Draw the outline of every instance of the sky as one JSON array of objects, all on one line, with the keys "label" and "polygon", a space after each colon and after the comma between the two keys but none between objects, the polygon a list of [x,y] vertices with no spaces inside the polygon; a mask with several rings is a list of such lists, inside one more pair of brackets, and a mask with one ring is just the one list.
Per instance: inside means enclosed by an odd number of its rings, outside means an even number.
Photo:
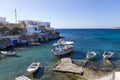
[{"label": "sky", "polygon": [[17,11],[17,19],[20,20],[39,20],[45,22],[51,22],[51,27],[60,28],[109,28],[116,27],[120,26],[120,0],[0,0],[0,17],[6,17],[7,21],[12,23],[15,22],[15,8]]}]

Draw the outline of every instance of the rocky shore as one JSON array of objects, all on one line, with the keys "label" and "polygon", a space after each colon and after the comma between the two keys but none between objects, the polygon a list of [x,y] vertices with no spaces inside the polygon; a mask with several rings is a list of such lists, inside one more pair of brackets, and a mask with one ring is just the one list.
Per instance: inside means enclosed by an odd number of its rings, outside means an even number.
[{"label": "rocky shore", "polygon": [[0,38],[0,49],[4,49],[8,47],[9,46],[11,46],[11,40],[8,38]]},{"label": "rocky shore", "polygon": [[54,30],[46,29],[46,26],[42,26],[42,28],[40,28],[42,32],[38,33],[31,33],[33,34],[28,33],[28,32],[25,27],[26,27],[26,25],[21,23],[19,24],[5,23],[7,24],[0,24],[0,48],[1,50],[6,48],[10,46],[14,46],[18,45],[27,44],[33,42],[40,42],[38,43],[45,42],[51,40],[57,39],[60,38],[59,33],[57,30],[53,29]]},{"label": "rocky shore", "polygon": [[77,74],[81,74],[82,75],[84,73],[83,68],[79,66],[79,68],[77,65],[73,64],[71,59],[69,58],[62,58],[61,61],[61,63],[56,66],[53,70],[53,71],[64,72],[68,72]]},{"label": "rocky shore", "polygon": [[106,76],[110,74],[111,73],[113,72],[106,72],[98,70],[96,70],[88,68],[84,68],[84,75],[77,74],[71,73],[69,73],[65,72],[67,73],[53,71],[53,68],[55,68],[56,64],[53,64],[49,65],[49,66],[45,68],[44,75],[39,79],[42,80],[92,80],[100,78],[104,76]]},{"label": "rocky shore", "polygon": [[[63,72],[63,71],[55,71],[53,69],[55,69],[57,65],[61,64],[61,62],[59,61],[57,63],[51,63],[52,64],[46,67],[45,66],[44,73],[43,73],[44,75],[41,75],[41,77],[40,78],[38,78],[39,80],[116,80],[120,78],[117,76],[115,77],[115,75],[120,75],[119,73],[115,73],[116,72],[116,69],[111,66],[110,65],[109,62],[105,64],[103,59],[103,62],[101,62],[99,63],[99,66],[98,63],[96,64],[94,62],[91,62],[91,61],[87,62],[87,65],[85,65],[86,64],[86,61],[85,60],[72,60],[73,63],[76,64],[78,67],[83,67],[84,74],[83,75],[77,74],[73,72],[73,73],[70,72],[70,73],[69,72]],[[110,66],[109,68],[106,67]],[[64,67],[61,67],[61,68],[64,68]],[[69,67],[69,65],[67,67]],[[97,67],[96,65],[98,65]],[[103,63],[104,63],[104,64]],[[118,71],[119,72],[119,71]],[[114,78],[115,77],[115,78]],[[113,78],[114,78],[114,79]],[[116,79],[117,78],[117,79]]]}]

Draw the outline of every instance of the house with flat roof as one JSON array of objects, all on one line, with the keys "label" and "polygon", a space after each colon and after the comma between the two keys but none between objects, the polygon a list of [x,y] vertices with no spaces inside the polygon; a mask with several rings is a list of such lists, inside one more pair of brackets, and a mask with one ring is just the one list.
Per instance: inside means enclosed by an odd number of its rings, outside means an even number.
[{"label": "house with flat roof", "polygon": [[43,22],[39,21],[27,20],[19,20],[18,23],[23,23],[25,26],[26,31],[31,34],[36,33],[40,33],[44,31],[45,30],[50,29],[50,22]]},{"label": "house with flat roof", "polygon": [[4,17],[0,17],[0,23],[6,23],[6,18]]}]

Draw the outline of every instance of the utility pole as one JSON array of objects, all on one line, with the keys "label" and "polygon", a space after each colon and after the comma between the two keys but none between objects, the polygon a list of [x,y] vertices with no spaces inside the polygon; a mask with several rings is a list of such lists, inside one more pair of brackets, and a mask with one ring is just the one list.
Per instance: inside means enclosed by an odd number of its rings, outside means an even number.
[{"label": "utility pole", "polygon": [[17,25],[17,12],[15,8],[15,21]]}]

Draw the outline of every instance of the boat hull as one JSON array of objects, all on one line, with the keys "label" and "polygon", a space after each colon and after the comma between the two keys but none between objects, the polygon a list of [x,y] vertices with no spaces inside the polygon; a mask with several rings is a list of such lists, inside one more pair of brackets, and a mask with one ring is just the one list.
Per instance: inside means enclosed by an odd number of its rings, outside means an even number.
[{"label": "boat hull", "polygon": [[108,53],[108,54],[103,53],[103,58],[106,59],[110,59],[113,55],[115,53],[109,52]]},{"label": "boat hull", "polygon": [[40,46],[40,43],[36,43],[38,42],[34,43],[27,43],[31,46]]},{"label": "boat hull", "polygon": [[96,53],[94,52],[89,52],[86,54],[86,58],[92,60],[94,60],[96,56]]},{"label": "boat hull", "polygon": [[34,62],[27,68],[27,72],[32,73],[36,72],[40,66],[40,63],[38,61],[37,63]]},{"label": "boat hull", "polygon": [[18,54],[16,52],[6,51],[1,51],[1,54],[8,56],[16,56]]},{"label": "boat hull", "polygon": [[113,56],[112,55],[108,56],[107,55],[103,55],[103,58],[108,59],[109,59]]},{"label": "boat hull", "polygon": [[90,57],[86,56],[86,58],[90,60],[94,60],[95,59],[95,55],[94,57]]},{"label": "boat hull", "polygon": [[39,68],[35,69],[30,69],[26,70],[30,73],[33,73],[37,71],[38,69]]},{"label": "boat hull", "polygon": [[53,51],[54,55],[65,55],[70,53],[73,52],[73,48],[68,49],[63,51]]}]

